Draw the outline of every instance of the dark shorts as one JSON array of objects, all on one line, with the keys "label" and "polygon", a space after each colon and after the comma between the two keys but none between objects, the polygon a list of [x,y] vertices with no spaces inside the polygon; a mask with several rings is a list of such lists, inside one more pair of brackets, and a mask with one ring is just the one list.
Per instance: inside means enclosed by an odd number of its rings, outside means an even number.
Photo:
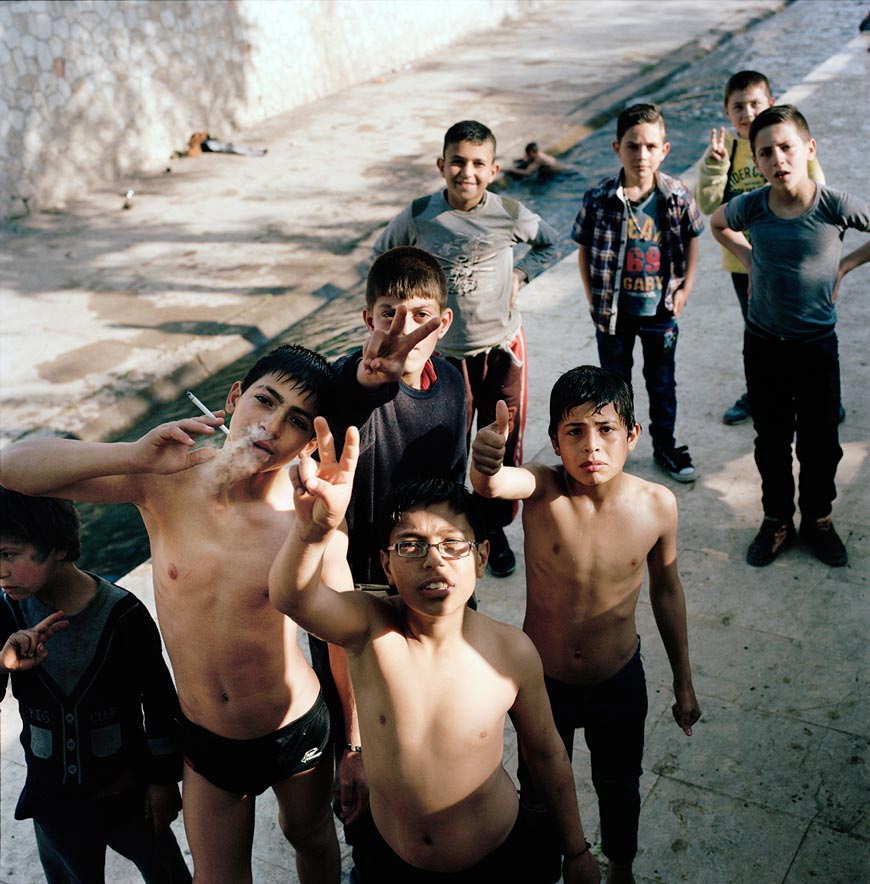
[{"label": "dark shorts", "polygon": [[362,877],[363,884],[519,884],[534,884],[538,879],[535,873],[535,846],[531,839],[528,827],[522,815],[518,815],[516,822],[505,840],[493,851],[468,870],[455,873],[444,873],[422,870],[407,863],[393,851],[373,824],[371,841],[366,846],[366,871]]},{"label": "dark shorts", "polygon": [[186,764],[214,785],[229,792],[258,796],[271,786],[294,775],[315,767],[320,761],[329,742],[329,713],[321,692],[309,712],[273,733],[250,740],[238,740],[216,735],[181,716],[181,740]]}]

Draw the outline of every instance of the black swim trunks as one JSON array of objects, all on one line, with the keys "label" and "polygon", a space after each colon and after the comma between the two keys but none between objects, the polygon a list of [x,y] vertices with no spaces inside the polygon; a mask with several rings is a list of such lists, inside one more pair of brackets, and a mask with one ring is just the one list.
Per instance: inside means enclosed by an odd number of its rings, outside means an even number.
[{"label": "black swim trunks", "polygon": [[372,821],[372,838],[365,846],[364,862],[359,863],[356,850],[354,856],[358,871],[362,870],[362,881],[367,884],[371,881],[377,884],[541,884],[545,879],[541,878],[536,865],[535,848],[525,817],[520,814],[505,841],[471,868],[459,873],[442,873],[422,870],[408,864],[396,854],[383,838]]},{"label": "black swim trunks", "polygon": [[320,693],[313,706],[304,715],[273,733],[250,740],[231,739],[212,733],[181,716],[181,740],[185,763],[216,786],[227,791],[249,795],[259,795],[271,786],[287,778],[318,765],[329,742],[329,713],[323,697]]}]

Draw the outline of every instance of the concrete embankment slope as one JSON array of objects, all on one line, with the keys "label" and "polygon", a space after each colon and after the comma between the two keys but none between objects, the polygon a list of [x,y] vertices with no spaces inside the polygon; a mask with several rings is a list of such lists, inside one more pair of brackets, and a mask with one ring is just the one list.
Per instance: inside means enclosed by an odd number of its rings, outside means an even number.
[{"label": "concrete embankment slope", "polygon": [[606,4],[565,2],[550,3],[541,14],[465,40],[448,52],[233,134],[235,143],[269,148],[263,159],[213,154],[171,162],[170,173],[128,180],[136,194],[128,211],[117,188],[96,189],[61,212],[35,214],[0,229],[0,289],[3,293],[4,318],[0,350],[2,442],[38,430],[96,440],[127,427],[156,401],[167,400],[278,335],[364,275],[374,234],[411,196],[437,187],[434,163],[445,127],[460,118],[481,117],[498,133],[502,155],[511,158],[531,136],[547,144],[577,136],[577,126],[601,111],[603,89],[634,78],[640,92],[650,71],[675,63],[782,6],[781,0],[727,0],[699,4],[690,0],[618,0]]}]

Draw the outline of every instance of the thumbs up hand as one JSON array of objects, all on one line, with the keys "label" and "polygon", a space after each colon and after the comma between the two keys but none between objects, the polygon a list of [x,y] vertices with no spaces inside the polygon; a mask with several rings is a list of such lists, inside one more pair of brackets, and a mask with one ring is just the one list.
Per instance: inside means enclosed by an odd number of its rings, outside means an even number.
[{"label": "thumbs up hand", "polygon": [[496,420],[492,423],[478,432],[472,444],[472,467],[484,476],[493,476],[501,469],[506,449],[506,443],[510,429],[510,422],[509,413],[506,403],[502,400],[498,400],[496,407]]}]

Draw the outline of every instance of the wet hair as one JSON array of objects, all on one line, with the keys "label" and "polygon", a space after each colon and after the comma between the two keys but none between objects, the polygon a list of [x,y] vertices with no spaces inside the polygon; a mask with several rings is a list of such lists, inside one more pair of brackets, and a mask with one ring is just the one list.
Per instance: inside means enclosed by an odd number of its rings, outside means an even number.
[{"label": "wet hair", "polygon": [[438,477],[423,479],[406,481],[395,487],[386,498],[382,508],[379,529],[381,548],[386,548],[392,531],[401,521],[406,513],[415,508],[428,508],[444,503],[453,514],[466,516],[476,540],[482,540],[486,535],[486,525],[478,498],[474,497],[464,485]]},{"label": "wet hair", "polygon": [[593,365],[583,365],[567,371],[558,378],[551,391],[549,408],[550,418],[548,433],[551,438],[556,438],[559,426],[571,409],[586,403],[594,403],[595,411],[600,412],[607,404],[612,404],[623,424],[629,432],[635,425],[633,393],[630,383],[617,373]]},{"label": "wet hair", "polygon": [[525,150],[526,153],[538,152],[539,148],[537,142],[531,142],[526,145]]},{"label": "wet hair", "polygon": [[492,131],[482,123],[472,120],[465,120],[454,124],[445,132],[442,155],[446,158],[448,146],[466,141],[474,144],[483,144],[490,141],[494,156],[496,152],[496,140]]},{"label": "wet hair", "polygon": [[441,312],[446,309],[448,296],[446,277],[437,259],[427,252],[412,246],[399,246],[383,253],[374,261],[368,275],[366,287],[366,308],[371,310],[378,299],[384,297],[396,300],[407,300],[413,298],[428,298],[436,301]]},{"label": "wet hair", "polygon": [[64,561],[76,562],[81,556],[80,523],[77,511],[71,502],[57,498],[28,496],[0,486],[0,534],[6,539],[30,544],[34,546],[41,562],[55,551],[65,551]]},{"label": "wet hair", "polygon": [[742,70],[732,75],[727,82],[725,87],[724,94],[723,103],[726,108],[732,94],[736,92],[749,90],[755,87],[759,87],[763,88],[768,97],[772,99],[772,91],[770,83],[767,77],[763,74],[759,72],[751,70]]},{"label": "wet hair", "polygon": [[625,109],[618,115],[617,124],[616,138],[619,143],[627,131],[634,126],[644,123],[659,123],[663,136],[666,131],[664,117],[661,110],[656,104],[648,103],[639,103]]},{"label": "wet hair", "polygon": [[801,112],[793,105],[775,105],[765,110],[753,120],[750,128],[749,137],[752,153],[755,154],[755,145],[758,134],[764,129],[778,124],[791,123],[797,130],[804,141],[809,141],[812,137],[808,122]]},{"label": "wet hair", "polygon": [[317,413],[325,417],[329,420],[334,409],[336,394],[336,379],[333,369],[322,355],[300,345],[292,344],[283,344],[261,357],[248,371],[241,383],[242,393],[262,377],[274,373],[281,381],[288,380],[293,381],[293,388],[316,396]]}]

